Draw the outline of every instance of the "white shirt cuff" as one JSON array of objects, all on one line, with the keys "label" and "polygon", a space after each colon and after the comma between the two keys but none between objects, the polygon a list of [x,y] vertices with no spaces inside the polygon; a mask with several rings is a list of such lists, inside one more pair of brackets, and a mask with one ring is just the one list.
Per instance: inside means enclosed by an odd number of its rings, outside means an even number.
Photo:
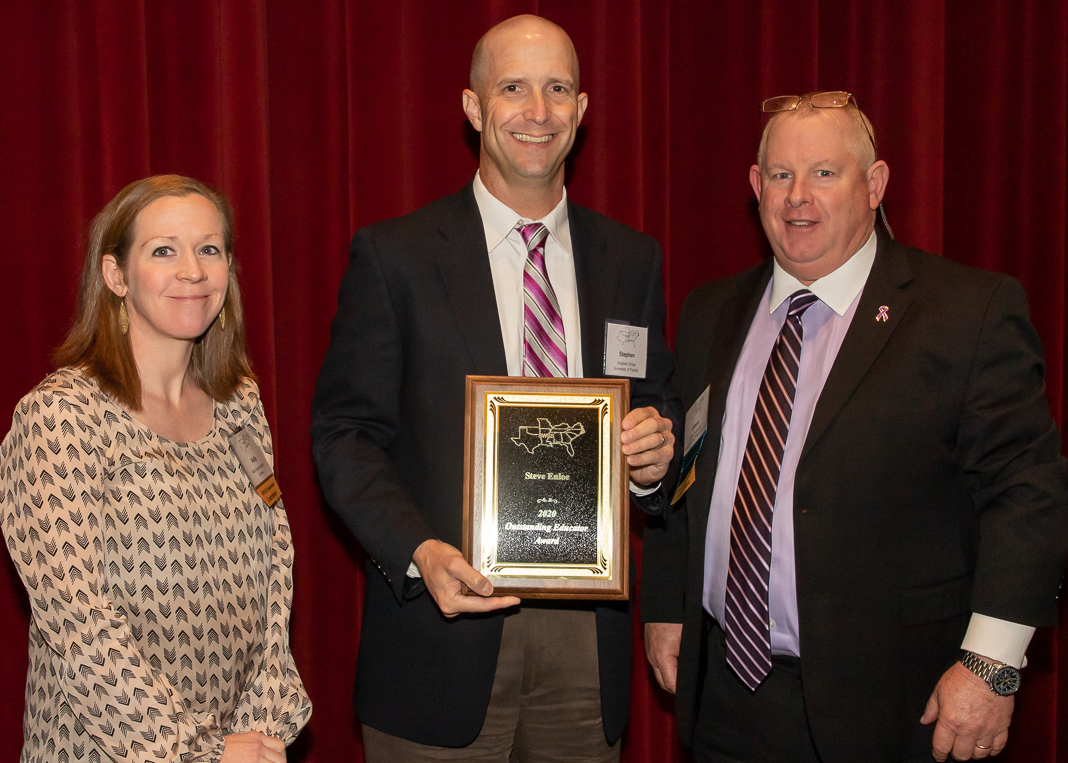
[{"label": "white shirt cuff", "polygon": [[410,564],[406,574],[407,577],[414,578],[421,578],[420,572],[417,566],[413,560]]},{"label": "white shirt cuff", "polygon": [[653,494],[659,490],[661,484],[659,481],[653,485],[649,486],[640,486],[631,480],[629,485],[630,491],[637,496],[645,496]]},{"label": "white shirt cuff", "polygon": [[1019,668],[1026,665],[1025,652],[1036,628],[995,618],[977,613],[973,613],[962,645],[963,649],[984,657]]}]

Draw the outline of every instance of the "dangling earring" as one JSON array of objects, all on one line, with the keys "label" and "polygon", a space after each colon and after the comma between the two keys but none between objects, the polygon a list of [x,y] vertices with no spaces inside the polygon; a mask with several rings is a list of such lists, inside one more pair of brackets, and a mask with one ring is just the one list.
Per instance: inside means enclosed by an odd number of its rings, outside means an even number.
[{"label": "dangling earring", "polygon": [[119,317],[120,330],[123,335],[127,335],[129,330],[129,318],[125,304],[125,299],[120,300]]},{"label": "dangling earring", "polygon": [[225,330],[225,303],[223,307],[219,314],[219,325],[221,329]]}]

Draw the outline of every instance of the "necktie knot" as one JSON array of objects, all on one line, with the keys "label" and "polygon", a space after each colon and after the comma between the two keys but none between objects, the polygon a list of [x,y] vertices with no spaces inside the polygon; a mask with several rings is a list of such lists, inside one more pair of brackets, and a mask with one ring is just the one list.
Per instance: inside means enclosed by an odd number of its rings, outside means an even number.
[{"label": "necktie knot", "polygon": [[544,224],[535,222],[527,224],[519,223],[516,227],[523,239],[528,252],[542,244],[548,234],[548,230]]},{"label": "necktie knot", "polygon": [[790,305],[788,311],[788,316],[800,318],[808,308],[818,301],[818,297],[806,289],[801,289],[792,294],[790,300]]}]

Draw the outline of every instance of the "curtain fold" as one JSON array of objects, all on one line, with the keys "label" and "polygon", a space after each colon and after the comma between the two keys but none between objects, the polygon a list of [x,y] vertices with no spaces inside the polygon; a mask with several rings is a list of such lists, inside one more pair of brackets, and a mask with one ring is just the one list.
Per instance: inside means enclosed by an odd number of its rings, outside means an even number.
[{"label": "curtain fold", "polygon": [[[463,186],[477,169],[477,137],[460,110],[473,44],[490,25],[516,13],[540,13],[567,28],[578,49],[590,104],[568,172],[568,193],[576,201],[655,235],[663,245],[670,334],[686,294],[700,283],[737,272],[769,255],[747,179],[763,123],[757,106],[766,96],[842,88],[854,93],[875,124],[880,154],[892,168],[885,208],[897,238],[969,264],[1011,273],[1023,282],[1047,353],[1049,397],[1059,423],[1065,409],[1066,227],[1068,220],[1068,0],[870,0],[753,0],[471,0],[462,4],[410,0],[64,0],[0,0],[0,228],[3,232],[0,417],[50,369],[48,357],[72,319],[88,221],[123,185],[151,173],[189,174],[220,188],[236,207],[237,253],[251,352],[275,436],[277,471],[297,544],[292,648],[315,705],[314,717],[288,759],[318,763],[362,759],[359,729],[350,701],[362,600],[363,554],[321,499],[310,454],[309,406],[353,230],[408,211]],[[1068,743],[1058,731],[1068,723],[1068,627],[1036,636],[1004,761],[1068,761]],[[0,610],[7,624],[0,663],[0,760],[18,757],[26,664],[27,596],[7,559],[0,563]],[[624,739],[624,761],[686,760],[675,737],[671,699],[654,687],[635,621],[633,715]]]}]

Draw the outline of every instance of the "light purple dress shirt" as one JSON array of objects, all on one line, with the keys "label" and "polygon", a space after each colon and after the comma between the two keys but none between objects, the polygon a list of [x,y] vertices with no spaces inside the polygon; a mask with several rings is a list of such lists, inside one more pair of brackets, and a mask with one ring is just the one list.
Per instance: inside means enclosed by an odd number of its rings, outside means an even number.
[{"label": "light purple dress shirt", "polygon": [[850,325],[875,256],[876,239],[874,232],[863,247],[838,269],[806,287],[775,264],[773,276],[758,307],[734,371],[722,421],[719,463],[711,501],[706,542],[703,601],[705,609],[722,624],[729,555],[730,525],[740,469],[760,385],[773,346],[788,313],[789,297],[797,290],[807,288],[819,298],[802,316],[803,331],[802,350],[793,410],[781,468],[773,516],[769,602],[772,654],[800,656],[794,557],[793,502],[795,472],[818,399]]}]

